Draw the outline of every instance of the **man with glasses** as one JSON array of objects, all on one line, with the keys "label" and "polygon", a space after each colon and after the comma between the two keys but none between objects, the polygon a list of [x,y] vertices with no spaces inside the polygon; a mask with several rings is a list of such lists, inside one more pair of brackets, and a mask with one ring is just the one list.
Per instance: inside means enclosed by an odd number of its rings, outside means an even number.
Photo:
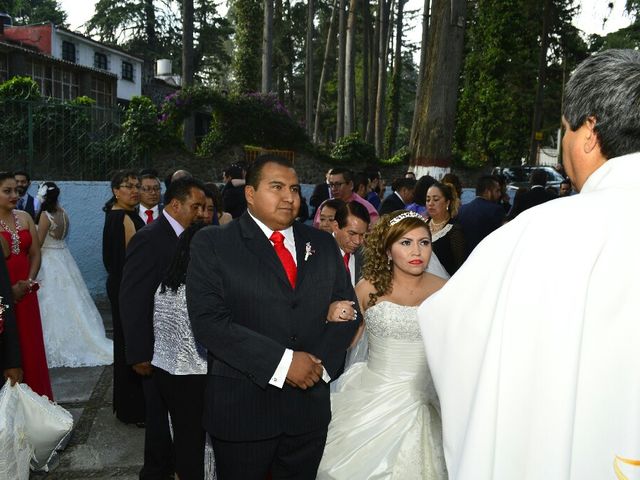
[{"label": "man with glasses", "polygon": [[160,181],[155,173],[150,173],[141,174],[140,202],[138,209],[138,213],[141,219],[147,224],[151,223],[153,220],[157,219],[163,208],[163,204],[160,201],[161,186]]},{"label": "man with glasses", "polygon": [[[371,221],[370,225],[374,225],[379,218],[379,214],[373,205],[358,195],[354,191],[353,172],[346,168],[332,168],[328,183],[331,193],[331,197],[342,200],[346,203],[355,201],[363,205],[369,213]],[[320,216],[319,209],[315,214],[313,223],[314,227],[319,228]]]}]

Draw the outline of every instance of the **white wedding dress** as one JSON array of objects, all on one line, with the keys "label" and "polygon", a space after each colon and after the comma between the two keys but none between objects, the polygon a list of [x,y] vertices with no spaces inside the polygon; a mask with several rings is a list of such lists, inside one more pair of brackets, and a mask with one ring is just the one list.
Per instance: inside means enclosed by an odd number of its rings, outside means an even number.
[{"label": "white wedding dress", "polygon": [[68,230],[68,217],[61,207],[54,215],[44,212],[51,222],[42,250],[42,261],[37,280],[40,284],[38,296],[48,367],[73,367],[104,365],[113,363],[113,345],[111,340],[106,337],[102,319],[90,295],[75,261],[67,248],[65,240]]},{"label": "white wedding dress", "polygon": [[439,406],[428,367],[420,330],[417,321],[417,306],[409,307],[386,301],[381,301],[365,311],[365,317],[369,346],[368,361],[356,363],[338,379],[337,389],[331,396],[332,420],[329,427],[327,441],[317,478],[358,480],[377,479],[410,480],[414,479],[443,480],[447,478],[443,452]]}]

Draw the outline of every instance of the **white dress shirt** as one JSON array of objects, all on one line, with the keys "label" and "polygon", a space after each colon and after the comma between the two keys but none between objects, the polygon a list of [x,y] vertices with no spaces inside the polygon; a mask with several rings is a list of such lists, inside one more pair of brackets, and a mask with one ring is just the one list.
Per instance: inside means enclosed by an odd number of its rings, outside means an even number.
[{"label": "white dress shirt", "polygon": [[159,204],[157,204],[151,208],[144,207],[141,203],[138,208],[139,216],[142,219],[146,225],[147,221],[147,217],[146,213],[147,209],[152,211],[152,216],[153,220],[157,219],[159,215]]},{"label": "white dress shirt", "polygon": [[161,212],[170,224],[176,234],[178,238],[182,233],[185,230],[183,226],[168,213],[166,209],[165,209]]}]

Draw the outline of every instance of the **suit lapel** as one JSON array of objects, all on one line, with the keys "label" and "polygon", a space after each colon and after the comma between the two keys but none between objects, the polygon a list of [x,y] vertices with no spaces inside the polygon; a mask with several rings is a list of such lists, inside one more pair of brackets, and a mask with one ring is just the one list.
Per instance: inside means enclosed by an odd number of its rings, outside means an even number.
[{"label": "suit lapel", "polygon": [[278,279],[286,285],[291,292],[291,287],[283,266],[271,243],[257,225],[251,218],[247,212],[239,218],[239,223],[243,238],[244,238],[246,247],[272,270]]},{"label": "suit lapel", "polygon": [[310,239],[305,230],[299,223],[295,222],[294,221],[293,228],[296,250],[297,272],[296,290],[298,290],[303,281],[306,270],[306,265],[310,257],[305,258],[306,254],[307,244],[311,245]]}]

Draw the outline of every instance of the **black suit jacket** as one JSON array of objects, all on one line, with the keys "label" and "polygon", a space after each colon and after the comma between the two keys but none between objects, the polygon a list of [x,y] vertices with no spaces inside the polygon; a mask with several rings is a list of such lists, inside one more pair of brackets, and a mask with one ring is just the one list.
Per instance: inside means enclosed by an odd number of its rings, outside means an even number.
[{"label": "black suit jacket", "polygon": [[380,216],[399,210],[403,210],[407,207],[404,202],[394,192],[387,196],[383,201],[380,207],[379,212]]},{"label": "black suit jacket", "polygon": [[139,230],[132,238],[127,248],[125,263],[120,288],[120,312],[125,338],[125,350],[127,363],[131,365],[152,360],[154,343],[153,320],[154,295],[165,275],[168,267],[175,253],[178,239],[174,230],[164,215],[160,215],[156,220]]},{"label": "black suit jacket", "polygon": [[[330,302],[347,299],[355,302],[355,295],[335,241],[329,234],[296,222],[293,227],[296,247],[297,273],[296,289],[292,289],[271,243],[249,215],[245,213],[242,217],[221,227],[207,227],[196,234],[191,245],[191,256],[187,279],[187,305],[196,340],[206,347],[209,353],[209,370],[205,409],[205,428],[218,439],[232,441],[249,441],[270,438],[284,433],[296,435],[326,427],[330,419],[329,386],[322,381],[306,391],[285,385],[281,389],[269,384],[286,348],[312,353],[322,360],[323,365],[332,379],[336,379],[343,367],[345,353],[359,322],[325,322]],[[312,252],[305,261],[306,248]]]},{"label": "black suit jacket", "polygon": [[4,320],[4,330],[0,337],[0,373],[5,369],[21,367],[21,356],[16,322],[14,312],[14,305],[9,276],[4,257],[0,258],[0,293],[1,301],[7,308],[3,314]]},{"label": "black suit jacket", "polygon": [[461,226],[463,231],[466,249],[467,257],[473,250],[484,238],[502,225],[505,218],[504,208],[499,203],[491,202],[481,197],[477,197],[471,202],[461,207],[457,217],[457,222]]},{"label": "black suit jacket", "polygon": [[537,187],[529,189],[529,191],[523,194],[518,201],[514,203],[512,210],[509,215],[509,218],[512,219],[522,212],[528,209],[553,199],[558,198],[553,193],[549,192],[543,187]]}]

